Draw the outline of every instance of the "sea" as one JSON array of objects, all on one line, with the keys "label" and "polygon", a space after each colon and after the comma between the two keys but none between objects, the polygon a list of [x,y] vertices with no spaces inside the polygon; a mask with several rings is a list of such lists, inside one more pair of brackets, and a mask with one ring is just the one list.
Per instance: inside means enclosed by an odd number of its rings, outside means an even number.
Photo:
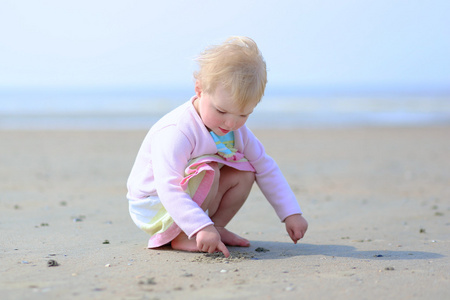
[{"label": "sea", "polygon": [[[32,90],[0,90],[0,130],[147,130],[161,117],[193,96],[191,89],[113,89]],[[268,91],[246,123],[251,128],[298,128],[376,126],[443,126],[450,125],[450,95],[442,94],[426,94],[414,95],[402,93],[381,94],[377,93],[308,93]]]}]

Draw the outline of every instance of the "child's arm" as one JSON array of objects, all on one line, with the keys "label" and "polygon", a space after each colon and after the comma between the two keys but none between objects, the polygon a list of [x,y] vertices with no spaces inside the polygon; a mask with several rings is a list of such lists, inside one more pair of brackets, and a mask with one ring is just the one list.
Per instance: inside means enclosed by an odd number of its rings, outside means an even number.
[{"label": "child's arm", "polygon": [[288,216],[285,220],[286,230],[293,241],[296,244],[298,240],[299,240],[304,237],[306,231],[308,227],[308,223],[307,222],[303,217],[302,215],[298,214],[293,214],[295,215]]},{"label": "child's arm", "polygon": [[244,126],[239,131],[243,142],[238,143],[237,147],[241,146],[244,152],[245,156],[250,162],[256,170],[256,182],[266,198],[275,210],[280,220],[284,220],[289,216],[302,213],[301,209],[297,201],[296,197],[282,173],[276,162],[265,151],[264,147],[249,129]]},{"label": "child's arm", "polygon": [[213,253],[217,250],[223,253],[227,259],[230,255],[228,249],[222,241],[220,235],[217,230],[213,225],[209,225],[198,232],[196,236],[197,246],[200,251],[204,252]]},{"label": "child's arm", "polygon": [[210,218],[203,210],[182,188],[180,184],[184,177],[184,172],[189,160],[193,147],[189,140],[177,127],[171,126],[154,134],[151,147],[152,155],[152,162],[155,184],[157,188],[158,195],[162,204],[174,221],[190,239],[201,229],[213,223]]}]

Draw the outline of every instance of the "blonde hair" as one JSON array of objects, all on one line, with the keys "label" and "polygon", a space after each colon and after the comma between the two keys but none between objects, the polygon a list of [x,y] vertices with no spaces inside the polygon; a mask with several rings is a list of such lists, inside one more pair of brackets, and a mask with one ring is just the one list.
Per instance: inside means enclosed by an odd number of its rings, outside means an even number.
[{"label": "blonde hair", "polygon": [[256,44],[252,39],[247,37],[234,36],[227,39],[224,43],[207,48],[196,60],[200,67],[199,71],[194,73],[194,77],[199,81],[204,92],[213,94],[218,86],[221,85],[230,92],[232,97],[237,105],[242,109],[249,103],[257,104],[263,96],[267,80],[266,64],[263,57]]}]

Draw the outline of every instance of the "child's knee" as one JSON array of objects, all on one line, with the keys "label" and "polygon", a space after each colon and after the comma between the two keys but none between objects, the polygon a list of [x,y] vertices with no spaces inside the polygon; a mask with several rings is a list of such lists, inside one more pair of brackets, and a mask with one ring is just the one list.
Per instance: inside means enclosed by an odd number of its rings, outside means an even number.
[{"label": "child's knee", "polygon": [[247,183],[248,183],[252,184],[255,180],[255,173],[250,171],[242,171],[241,174],[242,178],[241,180]]},{"label": "child's knee", "polygon": [[235,183],[235,184],[242,185],[252,185],[254,182],[256,178],[255,177],[255,173],[250,171],[241,171],[234,169],[232,169],[232,172],[231,177]]}]

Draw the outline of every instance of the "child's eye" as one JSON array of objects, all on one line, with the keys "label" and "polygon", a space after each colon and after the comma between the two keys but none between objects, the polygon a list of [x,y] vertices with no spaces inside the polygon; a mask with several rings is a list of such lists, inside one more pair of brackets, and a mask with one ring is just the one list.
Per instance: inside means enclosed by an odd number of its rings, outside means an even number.
[{"label": "child's eye", "polygon": [[221,114],[225,114],[225,112],[217,109],[217,113],[218,112]]}]

